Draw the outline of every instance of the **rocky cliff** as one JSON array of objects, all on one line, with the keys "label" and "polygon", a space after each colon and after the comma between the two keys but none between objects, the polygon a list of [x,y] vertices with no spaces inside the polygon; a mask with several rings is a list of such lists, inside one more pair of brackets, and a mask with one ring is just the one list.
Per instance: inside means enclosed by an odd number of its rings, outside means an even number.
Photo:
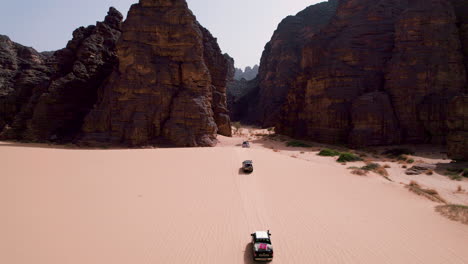
[{"label": "rocky cliff", "polygon": [[271,126],[275,125],[281,107],[285,101],[288,90],[292,82],[301,71],[300,66],[303,46],[312,38],[324,27],[329,24],[336,11],[338,0],[328,0],[330,1],[313,5],[300,12],[294,16],[288,16],[279,24],[270,41],[266,45],[261,58],[261,62],[258,75],[259,81],[259,104],[254,119],[258,122],[265,126]]},{"label": "rocky cliff", "polygon": [[[262,126],[276,125],[279,132],[295,137],[325,142],[358,145],[382,145],[404,143],[445,143],[449,132],[447,124],[449,105],[454,97],[463,93],[466,83],[465,57],[462,51],[464,35],[460,15],[456,15],[454,8],[449,0],[414,1],[394,0],[341,0],[310,7],[295,17],[288,17],[281,23],[270,42],[265,48],[260,68],[257,119]],[[304,22],[315,17],[309,14],[327,11],[325,19],[308,24]]]},{"label": "rocky cliff", "polygon": [[23,139],[35,141],[47,141],[70,142],[80,133],[84,118],[96,101],[98,89],[109,75],[117,61],[115,46],[120,34],[120,27],[123,16],[115,8],[110,8],[104,22],[98,22],[96,26],[82,27],[73,32],[73,39],[68,43],[66,48],[55,52],[47,58],[45,62],[50,72],[49,78],[34,86],[26,102],[16,116],[10,128],[4,130],[2,137],[10,139]]},{"label": "rocky cliff", "polygon": [[225,85],[228,71],[227,60],[220,52],[215,40],[207,31],[198,24],[194,16],[188,8],[185,0],[141,0],[138,4],[132,6],[122,27],[123,33],[117,45],[119,63],[101,89],[97,104],[86,118],[83,128],[84,134],[81,142],[89,144],[123,144],[133,146],[152,144],[170,144],[178,146],[214,146],[217,132],[230,135],[229,119],[226,113]]},{"label": "rocky cliff", "polygon": [[33,49],[13,42],[6,36],[0,35],[0,131],[6,126],[10,126],[13,122],[15,115],[19,112],[21,108],[28,100],[32,93],[33,88],[37,85],[47,80],[50,74],[50,69],[46,66],[45,57]]},{"label": "rocky cliff", "polygon": [[211,146],[215,144],[217,134],[231,136],[231,128],[226,99],[226,85],[234,76],[233,60],[228,56],[222,54],[215,38],[197,22],[184,0],[142,0],[131,8],[126,22],[122,24],[122,16],[114,7],[110,9],[104,21],[92,26],[78,28],[73,34],[73,38],[64,49],[54,52],[40,53],[12,42],[6,37],[0,37],[0,122],[1,138],[35,141],[75,142],[86,145],[113,145],[136,146],[155,144],[164,144],[180,146]]}]

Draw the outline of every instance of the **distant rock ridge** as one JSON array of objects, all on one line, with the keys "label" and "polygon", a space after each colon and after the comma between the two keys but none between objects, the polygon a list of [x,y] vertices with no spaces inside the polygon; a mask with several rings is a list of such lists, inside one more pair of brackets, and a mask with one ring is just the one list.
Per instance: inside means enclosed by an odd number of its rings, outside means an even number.
[{"label": "distant rock ridge", "polygon": [[244,70],[237,68],[235,70],[234,80],[239,80],[237,81],[244,79],[248,81],[255,79],[257,77],[259,69],[259,66],[257,65],[252,66],[254,67],[247,66]]},{"label": "distant rock ridge", "polygon": [[76,30],[66,48],[55,52],[39,53],[32,49],[13,43],[6,37],[0,37],[0,124],[0,138],[41,142],[76,143],[88,146],[130,146],[163,145],[184,147],[215,146],[217,134],[231,136],[231,129],[226,100],[226,85],[233,77],[234,71],[230,57],[222,54],[215,38],[197,22],[184,0],[142,0],[132,6],[126,21],[122,24],[123,15],[111,7],[105,20],[87,28],[82,27]]}]

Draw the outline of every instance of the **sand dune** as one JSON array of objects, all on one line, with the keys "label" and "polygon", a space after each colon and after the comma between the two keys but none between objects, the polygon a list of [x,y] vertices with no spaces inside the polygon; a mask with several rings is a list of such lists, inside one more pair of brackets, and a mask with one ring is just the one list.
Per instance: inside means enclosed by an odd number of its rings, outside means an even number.
[{"label": "sand dune", "polygon": [[[22,146],[0,143],[0,263],[17,264],[72,264],[111,263],[115,264],[178,263],[252,263],[250,249],[250,232],[261,229],[271,229],[275,251],[275,263],[468,263],[468,229],[466,225],[451,221],[434,212],[434,203],[412,194],[397,184],[387,183],[376,177],[359,177],[351,175],[345,167],[323,159],[308,161],[292,158],[258,146],[251,149],[242,149],[234,144],[236,139],[223,139],[222,147],[198,149],[96,150],[72,150]],[[239,172],[242,160],[254,160],[255,172],[249,176]]]}]

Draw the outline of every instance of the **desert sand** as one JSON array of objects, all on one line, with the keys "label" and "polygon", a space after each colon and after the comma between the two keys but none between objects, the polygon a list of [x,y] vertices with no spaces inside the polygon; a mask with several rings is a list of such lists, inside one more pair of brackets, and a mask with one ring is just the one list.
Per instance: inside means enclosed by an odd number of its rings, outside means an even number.
[{"label": "desert sand", "polygon": [[[276,152],[261,142],[254,142],[251,149],[243,149],[238,146],[245,137],[221,138],[217,148],[179,149],[95,150],[70,149],[28,144],[0,143],[0,264],[85,264],[224,263],[252,263],[250,232],[270,229],[275,250],[274,263],[422,263],[468,263],[468,226],[445,218],[434,211],[435,203],[410,192],[397,182],[390,182],[380,177],[352,175],[346,167],[330,159],[296,149],[285,149]],[[241,161],[253,159],[255,171],[250,176],[240,172]]]}]

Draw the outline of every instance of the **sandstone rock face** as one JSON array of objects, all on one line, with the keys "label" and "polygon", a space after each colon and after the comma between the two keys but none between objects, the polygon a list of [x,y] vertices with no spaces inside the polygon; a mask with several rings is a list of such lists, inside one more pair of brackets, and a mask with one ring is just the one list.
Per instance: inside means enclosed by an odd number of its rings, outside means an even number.
[{"label": "sandstone rock face", "polygon": [[33,89],[37,84],[41,83],[47,79],[50,71],[45,64],[45,57],[33,49],[21,45],[13,42],[8,37],[0,35],[0,131],[7,125],[11,125],[15,116],[20,110],[22,105],[26,103],[31,95]]},{"label": "sandstone rock face", "polygon": [[461,93],[466,82],[466,76],[460,40],[456,23],[456,17],[449,1],[415,1],[399,16],[395,24],[395,46],[392,59],[388,62],[388,68],[385,78],[385,89],[390,94],[405,142],[420,143],[428,142],[437,143],[445,142],[444,138],[447,133],[446,124],[447,105],[454,95]]},{"label": "sandstone rock face", "polygon": [[349,143],[359,146],[368,145],[381,145],[379,144],[389,145],[400,141],[400,135],[398,132],[398,122],[394,114],[389,96],[383,92],[378,91],[376,92],[367,93],[355,99],[352,104],[351,109],[351,119],[353,123],[353,128],[349,136]]},{"label": "sandstone rock face", "polygon": [[183,147],[196,146],[211,146],[215,145],[218,126],[221,133],[228,135],[229,119],[226,114],[225,89],[226,75],[228,67],[222,64],[226,61],[211,35],[199,25],[184,0],[140,0],[139,4],[133,5],[122,27],[123,33],[117,45],[119,63],[102,89],[96,105],[86,118],[83,128],[82,143],[93,144],[123,144],[133,146],[168,143]]},{"label": "sandstone rock face", "polygon": [[57,51],[47,59],[46,63],[52,73],[49,79],[35,86],[27,102],[16,116],[11,128],[3,132],[3,136],[7,138],[22,139],[41,141],[49,140],[63,142],[70,142],[80,133],[84,118],[96,101],[98,89],[109,75],[117,61],[115,46],[121,33],[120,28],[123,17],[116,9],[111,8],[104,22],[98,22],[96,26],[82,27],[74,31],[73,38],[64,49]]},{"label": "sandstone rock face", "polygon": [[262,55],[259,73],[259,105],[254,118],[261,124],[265,126],[273,126],[279,113],[281,107],[284,102],[289,89],[293,81],[300,72],[301,51],[305,43],[327,25],[335,13],[338,4],[338,0],[328,0],[330,1],[310,6],[296,15],[287,17],[281,22],[271,38],[270,42],[266,44],[265,49]]},{"label": "sandstone rock face", "polygon": [[448,144],[448,154],[450,158],[457,160],[463,160],[468,161],[468,95],[465,95],[454,98],[451,102],[448,112],[448,126],[450,131],[447,138]]},{"label": "sandstone rock face", "polygon": [[228,82],[232,81],[233,77],[233,59],[228,56],[222,54],[219,46],[216,40],[209,31],[200,25],[198,25],[203,35],[204,53],[204,61],[210,73],[213,90],[212,107],[216,124],[218,128],[218,134],[226,136],[232,136],[232,132],[228,109],[227,108],[227,99],[226,95]]},{"label": "sandstone rock face", "polygon": [[464,0],[451,0],[453,7],[454,7],[457,18],[457,25],[459,29],[460,33],[460,37],[463,49],[463,51],[465,58],[465,65],[468,69],[468,2]]},{"label": "sandstone rock face", "polygon": [[[446,125],[448,106],[453,97],[463,92],[466,82],[466,74],[459,32],[457,26],[457,18],[450,2],[445,0],[413,1],[384,0],[380,1],[364,0],[341,0],[333,20],[315,35],[310,35],[304,45],[299,48],[300,65],[294,74],[289,76],[286,100],[283,104],[277,128],[278,132],[297,137],[332,143],[350,143],[354,145],[382,145],[400,143],[444,143],[448,132]],[[279,87],[266,82],[268,78],[261,74],[261,85],[260,98],[267,98],[269,94],[276,94],[263,87]],[[261,70],[266,67],[267,63],[262,63]],[[277,95],[273,98],[282,98]]]}]

